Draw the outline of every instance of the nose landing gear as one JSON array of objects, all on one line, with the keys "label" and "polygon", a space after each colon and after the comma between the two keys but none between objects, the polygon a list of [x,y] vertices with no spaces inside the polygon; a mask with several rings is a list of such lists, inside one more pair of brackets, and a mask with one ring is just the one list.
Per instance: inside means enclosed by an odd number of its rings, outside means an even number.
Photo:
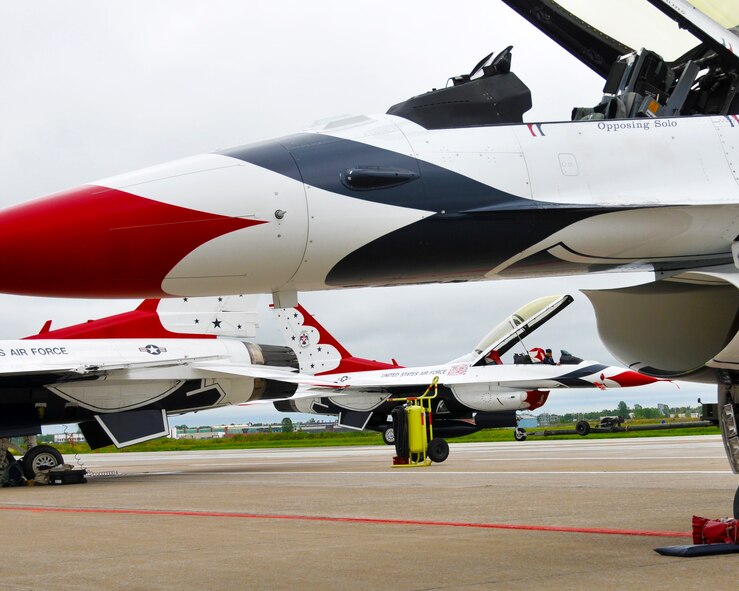
[{"label": "nose landing gear", "polygon": [[31,480],[36,478],[42,470],[48,470],[63,464],[63,458],[60,452],[51,446],[45,445],[37,445],[30,448],[24,455],[22,459],[23,472],[26,479]]},{"label": "nose landing gear", "polygon": [[[0,439],[0,486],[17,486],[23,484],[25,480],[34,480],[42,473],[63,464],[63,457],[59,451],[48,445],[35,445],[35,437],[29,437],[28,441],[32,443],[31,447],[24,453],[21,459],[17,461],[10,451],[11,441],[6,438]],[[12,448],[16,449],[14,444]]]}]

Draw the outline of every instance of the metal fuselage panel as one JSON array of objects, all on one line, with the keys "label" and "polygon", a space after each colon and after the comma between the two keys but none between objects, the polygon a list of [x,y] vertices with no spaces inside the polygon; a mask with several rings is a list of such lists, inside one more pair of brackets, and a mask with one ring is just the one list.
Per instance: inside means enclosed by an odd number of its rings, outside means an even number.
[{"label": "metal fuselage panel", "polygon": [[[447,365],[409,368],[394,368],[345,374],[339,373],[331,376],[339,391],[338,395],[316,393],[315,397],[305,395],[318,389],[313,387],[289,401],[293,411],[331,414],[341,410],[382,413],[397,405],[387,399],[391,397],[418,396],[435,377],[439,378],[439,400],[443,401],[446,411],[466,413],[479,412],[505,412],[532,408],[532,399],[527,395],[532,391],[543,392],[560,388],[612,388],[636,386],[654,382],[655,380],[615,366],[608,366],[589,361],[584,361],[578,364],[558,366],[545,364],[472,366],[467,363],[456,363]],[[345,391],[340,388],[352,388]]]},{"label": "metal fuselage panel", "polygon": [[[739,187],[735,162],[739,147],[739,117],[707,116],[540,123],[430,130],[389,114],[334,122],[314,131],[179,161],[110,179],[0,212],[0,247],[5,240],[10,254],[18,241],[36,245],[22,256],[7,256],[0,263],[4,292],[106,297],[253,293],[580,273],[624,267],[680,269],[730,261],[730,244],[739,233]],[[358,171],[381,182],[367,185],[353,183],[351,173]],[[61,229],[79,239],[65,242],[54,239]],[[49,269],[45,275],[23,271],[35,267]],[[86,270],[96,269],[94,285]]]},{"label": "metal fuselage panel", "polygon": [[[264,158],[264,146],[224,152],[226,156],[244,161],[306,187],[308,214],[307,247],[296,273],[268,284],[242,283],[233,287],[274,291],[279,284],[301,290],[362,285],[384,285],[423,281],[443,281],[582,272],[619,266],[715,264],[729,259],[730,244],[739,232],[739,187],[731,159],[739,148],[739,121],[725,117],[709,117],[546,123],[440,130],[428,130],[393,116],[378,116],[356,124],[276,140],[294,159],[300,175]],[[420,178],[398,186],[357,191],[342,183],[342,172],[356,166],[399,169],[417,173]],[[202,249],[203,261],[224,260],[208,243]],[[257,248],[254,228],[246,228],[240,234],[255,237],[250,249]],[[206,270],[193,267],[189,274],[197,276]],[[269,251],[273,242],[259,241]],[[242,249],[235,249],[230,257],[239,257]]]}]

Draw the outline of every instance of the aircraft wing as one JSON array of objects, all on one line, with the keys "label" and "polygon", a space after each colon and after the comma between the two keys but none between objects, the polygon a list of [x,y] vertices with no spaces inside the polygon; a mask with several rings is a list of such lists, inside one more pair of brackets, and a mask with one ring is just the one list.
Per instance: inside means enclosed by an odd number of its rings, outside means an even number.
[{"label": "aircraft wing", "polygon": [[72,373],[79,368],[68,364],[59,364],[55,365],[46,365],[42,367],[30,368],[26,368],[14,366],[4,367],[0,368],[0,375],[5,376],[43,375],[44,374],[59,374]]},{"label": "aircraft wing", "polygon": [[222,357],[213,355],[197,357],[182,357],[140,362],[110,363],[80,365],[72,364],[46,364],[42,366],[33,367],[12,365],[5,367],[0,367],[0,375],[7,376],[39,375],[48,374],[69,374],[70,376],[97,375],[120,371],[128,371],[189,365],[199,362],[214,361],[218,360]]},{"label": "aircraft wing", "polygon": [[323,388],[340,389],[345,387],[333,376],[315,376],[307,374],[302,374],[284,367],[220,363],[207,363],[197,363],[193,365],[194,369],[213,375],[246,377],[279,381],[307,387],[314,386]]},{"label": "aircraft wing", "polygon": [[115,363],[94,365],[88,365],[77,367],[73,371],[80,374],[94,374],[105,373],[122,370],[130,370],[160,368],[189,365],[193,365],[200,362],[221,360],[221,356],[210,355],[208,356],[182,357],[165,359],[152,361],[123,363]]}]

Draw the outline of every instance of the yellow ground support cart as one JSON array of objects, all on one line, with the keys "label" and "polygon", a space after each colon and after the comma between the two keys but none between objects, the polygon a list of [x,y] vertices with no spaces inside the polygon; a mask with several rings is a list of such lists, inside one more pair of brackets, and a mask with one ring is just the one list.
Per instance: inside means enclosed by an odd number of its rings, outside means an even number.
[{"label": "yellow ground support cart", "polygon": [[391,413],[393,420],[393,427],[395,434],[396,455],[393,459],[393,467],[410,467],[429,466],[433,462],[442,462],[448,457],[449,451],[448,443],[443,439],[433,437],[432,400],[438,396],[438,375],[433,380],[421,397],[391,398],[391,402],[405,402],[405,405],[396,406]]}]

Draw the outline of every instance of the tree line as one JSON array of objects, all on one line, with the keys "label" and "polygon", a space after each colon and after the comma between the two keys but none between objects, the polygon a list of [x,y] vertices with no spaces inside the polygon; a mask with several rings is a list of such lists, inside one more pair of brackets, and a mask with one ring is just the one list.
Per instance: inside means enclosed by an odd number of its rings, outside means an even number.
[{"label": "tree line", "polygon": [[[582,419],[591,420],[596,420],[603,416],[620,416],[627,420],[633,416],[634,419],[657,419],[675,416],[680,417],[689,417],[694,413],[701,413],[702,409],[701,406],[664,407],[664,409],[656,407],[645,407],[636,403],[633,407],[629,407],[624,401],[620,401],[618,405],[615,409],[604,409],[599,411],[585,412],[567,413],[556,415],[559,423],[571,423]],[[552,414],[550,417],[554,418]]]}]

